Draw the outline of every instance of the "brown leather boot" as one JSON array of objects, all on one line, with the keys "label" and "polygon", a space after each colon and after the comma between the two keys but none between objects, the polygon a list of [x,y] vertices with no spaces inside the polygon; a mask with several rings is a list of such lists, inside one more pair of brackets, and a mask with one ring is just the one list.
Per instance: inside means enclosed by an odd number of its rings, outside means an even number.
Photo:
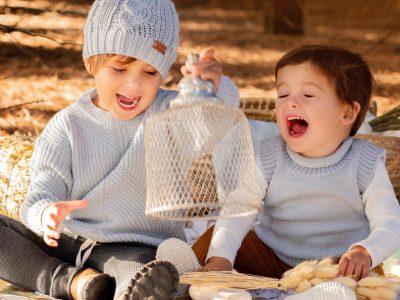
[{"label": "brown leather boot", "polygon": [[101,273],[93,269],[89,268],[83,270],[76,274],[72,280],[70,288],[70,294],[73,300],[112,300],[115,292],[116,284],[114,279],[107,274]]}]

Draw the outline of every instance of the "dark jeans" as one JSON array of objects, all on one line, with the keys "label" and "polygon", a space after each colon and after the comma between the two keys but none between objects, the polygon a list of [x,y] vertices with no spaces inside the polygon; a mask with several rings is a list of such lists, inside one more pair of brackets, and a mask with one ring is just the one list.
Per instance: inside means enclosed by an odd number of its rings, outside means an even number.
[{"label": "dark jeans", "polygon": [[[62,299],[70,299],[69,289],[73,276],[83,268],[74,266],[77,254],[84,239],[76,239],[61,233],[58,247],[51,247],[46,244],[43,239],[19,222],[6,216],[0,215],[0,278],[18,286]],[[117,285],[117,291],[116,296],[121,293],[135,273],[146,263],[155,259],[156,248],[137,243],[113,243],[97,244],[83,267],[89,267],[108,274],[116,279]]]}]

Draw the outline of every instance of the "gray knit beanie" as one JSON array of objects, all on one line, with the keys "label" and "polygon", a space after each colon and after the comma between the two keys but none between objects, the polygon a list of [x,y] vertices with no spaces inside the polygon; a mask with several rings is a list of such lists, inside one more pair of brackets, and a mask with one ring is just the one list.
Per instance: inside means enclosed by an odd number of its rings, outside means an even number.
[{"label": "gray knit beanie", "polygon": [[175,61],[177,56],[176,52],[179,44],[179,23],[174,4],[169,0],[96,0],[91,7],[84,30],[84,37],[83,58],[85,59],[91,56],[102,54],[118,54],[136,58],[145,61],[157,69],[163,78],[165,78],[171,66]]}]

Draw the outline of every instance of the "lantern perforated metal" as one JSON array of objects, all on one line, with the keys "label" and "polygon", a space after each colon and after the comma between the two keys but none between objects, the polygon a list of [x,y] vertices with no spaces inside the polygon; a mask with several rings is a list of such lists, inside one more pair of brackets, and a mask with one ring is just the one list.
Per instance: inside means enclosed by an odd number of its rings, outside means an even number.
[{"label": "lantern perforated metal", "polygon": [[205,219],[240,216],[256,213],[261,203],[256,194],[255,171],[255,163],[250,131],[246,117],[240,109],[225,104],[213,94],[213,86],[211,82],[185,76],[178,85],[179,91],[177,98],[171,101],[171,108],[156,115],[147,122],[145,130],[145,143],[147,188],[146,215],[157,218],[173,220],[184,220],[200,218]]}]

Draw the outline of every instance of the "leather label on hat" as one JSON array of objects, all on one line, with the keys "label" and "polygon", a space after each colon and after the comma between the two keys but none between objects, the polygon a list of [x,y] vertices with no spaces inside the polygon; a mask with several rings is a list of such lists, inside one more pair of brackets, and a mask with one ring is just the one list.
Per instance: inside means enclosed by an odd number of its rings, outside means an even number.
[{"label": "leather label on hat", "polygon": [[159,52],[164,55],[166,51],[167,47],[161,42],[157,40],[156,39],[153,43],[152,47]]}]

